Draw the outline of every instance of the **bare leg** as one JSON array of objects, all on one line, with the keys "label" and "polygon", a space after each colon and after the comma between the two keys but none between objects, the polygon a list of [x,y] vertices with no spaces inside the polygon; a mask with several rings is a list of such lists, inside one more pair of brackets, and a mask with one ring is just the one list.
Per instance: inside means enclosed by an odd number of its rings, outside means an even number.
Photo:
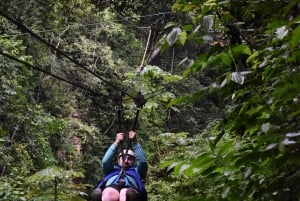
[{"label": "bare leg", "polygon": [[136,201],[137,199],[137,191],[135,189],[129,188],[123,188],[125,189],[121,189],[120,194],[120,201]]},{"label": "bare leg", "polygon": [[104,189],[102,193],[102,201],[119,201],[120,194],[119,193],[116,189],[111,187],[108,187]]},{"label": "bare leg", "polygon": [[122,188],[124,189],[121,189],[120,194],[120,200],[118,201],[126,201],[126,193],[127,189],[126,188]]}]

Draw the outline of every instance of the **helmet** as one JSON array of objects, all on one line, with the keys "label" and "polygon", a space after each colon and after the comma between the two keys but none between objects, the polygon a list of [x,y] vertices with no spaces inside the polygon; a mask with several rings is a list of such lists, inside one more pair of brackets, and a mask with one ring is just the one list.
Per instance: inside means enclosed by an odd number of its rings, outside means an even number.
[{"label": "helmet", "polygon": [[119,157],[125,155],[126,153],[127,156],[131,156],[135,158],[135,153],[130,149],[126,150],[128,149],[124,149],[119,155]]}]

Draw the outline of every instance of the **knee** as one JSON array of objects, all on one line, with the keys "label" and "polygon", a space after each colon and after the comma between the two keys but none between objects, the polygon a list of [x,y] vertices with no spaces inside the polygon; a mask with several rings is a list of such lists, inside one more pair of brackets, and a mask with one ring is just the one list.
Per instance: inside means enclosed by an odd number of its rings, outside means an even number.
[{"label": "knee", "polygon": [[102,193],[102,201],[119,201],[119,193],[116,189],[108,187],[109,188],[105,188]]},{"label": "knee", "polygon": [[135,189],[130,188],[122,190],[120,194],[125,197],[126,197],[126,201],[136,201],[137,199],[138,193]]},{"label": "knee", "polygon": [[102,190],[99,188],[95,188],[92,192],[91,197],[93,201],[101,201],[102,194]]}]

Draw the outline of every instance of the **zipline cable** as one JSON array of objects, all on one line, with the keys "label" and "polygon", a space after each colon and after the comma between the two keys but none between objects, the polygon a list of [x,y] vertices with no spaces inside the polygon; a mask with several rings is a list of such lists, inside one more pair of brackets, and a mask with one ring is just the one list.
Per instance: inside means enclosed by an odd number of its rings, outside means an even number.
[{"label": "zipline cable", "polygon": [[82,85],[76,84],[70,81],[47,71],[41,68],[35,66],[19,59],[9,54],[5,53],[1,51],[0,50],[0,54],[12,60],[16,61],[25,65],[26,66],[39,71],[43,73],[51,76],[54,77],[54,78],[64,82],[82,89],[88,91],[93,94],[99,96],[109,99],[110,99],[110,97],[104,94],[97,92],[94,91],[87,87]]},{"label": "zipline cable", "polygon": [[[16,25],[19,29],[24,30],[36,38],[44,43],[48,46],[55,50],[59,53],[64,56],[77,65],[83,68],[106,83],[107,84],[119,90],[124,94],[126,94],[126,93],[118,87],[114,86],[98,75],[92,71],[91,71],[85,67],[80,63],[72,58],[62,51],[58,49],[30,30],[27,27],[11,18],[0,10],[0,14]],[[144,54],[142,60],[141,64],[138,68],[138,76],[143,69],[143,67],[150,40],[152,31],[152,27],[151,25],[149,32],[149,34]],[[146,102],[146,101],[140,92],[139,90],[138,93],[137,97],[134,97],[129,94],[127,94],[129,97],[133,98],[135,102],[144,102],[140,107],[142,107]],[[42,68],[37,69],[56,78],[60,80],[74,85],[75,84],[71,82],[60,77],[45,71]],[[133,130],[135,129],[137,124],[137,120],[139,115],[140,108],[139,108],[136,113],[135,122],[134,120]],[[28,66],[33,67],[33,66],[27,63],[27,64],[22,61],[15,58],[13,58],[8,55],[5,55],[12,59],[20,62]],[[92,92],[93,94],[97,94],[95,92],[84,86],[77,86],[83,89]],[[101,94],[101,95],[98,93],[100,96],[108,98],[108,96]],[[121,126],[121,121],[120,124]]]},{"label": "zipline cable", "polygon": [[[101,80],[108,85],[120,91],[126,95],[126,92],[117,86],[114,85],[106,80],[102,77],[96,73],[85,67],[83,64],[71,57],[69,55],[55,47],[35,33],[29,29],[24,25],[18,22],[11,18],[0,10],[0,14],[16,25],[20,30],[24,30],[57,52],[65,57],[78,66],[82,68],[93,75]],[[99,93],[92,90],[87,87],[82,85],[76,84],[70,81],[55,75],[40,68],[34,66],[28,63],[22,61],[12,56],[2,52],[0,52],[2,55],[19,62],[25,65],[38,70],[55,78],[59,80],[75,86],[90,92],[101,97],[111,98],[103,94]],[[139,88],[136,98],[128,94],[129,97],[133,98],[138,108],[136,113],[132,130],[135,130],[137,125],[138,121],[139,114],[141,109],[147,101],[141,93]],[[137,70],[137,77],[140,81],[139,76],[143,69],[146,56],[149,45],[152,32],[152,25],[150,28],[146,46],[145,51],[142,58],[141,64]],[[122,119],[121,115],[122,110],[120,105],[118,108],[119,124],[119,130],[121,130],[122,124]],[[127,153],[131,145],[132,141],[129,140],[127,148]],[[139,81],[138,82],[138,86],[140,86]]]},{"label": "zipline cable", "polygon": [[[74,63],[84,69],[98,78],[104,82],[108,85],[113,87],[113,88],[117,89],[123,93],[126,94],[124,91],[118,87],[107,81],[103,78],[94,72],[85,67],[85,66],[76,60],[69,56],[64,52],[58,49],[49,43],[32,31],[30,30],[24,25],[18,22],[11,18],[0,10],[0,14],[16,25],[19,29],[24,30],[56,51],[67,58]],[[149,32],[149,34],[144,54],[142,60],[141,64],[138,68],[137,73],[139,75],[143,69],[143,67],[151,36],[152,32],[152,27],[151,25]],[[134,97],[129,94],[127,94],[130,97],[135,99],[133,100],[140,102],[144,102],[142,106],[138,106],[141,107],[145,104],[147,99],[146,98],[145,100],[139,89],[137,97],[139,98]],[[136,128],[137,122],[138,117],[140,109],[138,109],[136,115],[135,122],[134,120],[133,130]],[[60,80],[74,85],[75,84],[71,82],[57,76],[53,75],[51,76],[55,77]],[[82,86],[77,86],[85,90],[92,92],[93,94],[98,94],[86,87]],[[150,15],[146,15],[141,17],[158,15],[167,14],[167,12],[165,13],[161,13]],[[98,93],[100,96],[108,98],[108,96],[101,94],[101,95]],[[50,73],[48,72],[43,72],[45,73],[50,75]],[[23,63],[22,60],[21,63]],[[42,69],[39,70],[42,71]]]},{"label": "zipline cable", "polygon": [[18,22],[7,15],[0,10],[0,15],[1,15],[10,21],[17,26],[20,30],[24,30],[51,48],[68,59],[72,62],[78,66],[82,68],[93,75],[98,78],[109,86],[110,86],[120,91],[121,91],[130,97],[133,98],[130,94],[128,94],[123,90],[117,86],[112,84],[96,73],[91,70],[87,68],[82,64],[78,61],[71,57],[69,55],[62,51],[57,48],[45,40],[35,33],[29,29],[24,25]]},{"label": "zipline cable", "polygon": [[[120,15],[122,19],[118,20],[110,20],[109,22],[107,21],[98,21],[94,23],[88,23],[84,24],[78,23],[70,24],[66,25],[66,27],[75,28],[84,27],[88,27],[97,26],[105,24],[111,24],[115,22],[120,22],[124,21],[128,22],[138,29],[142,29],[141,30],[145,29],[149,29],[149,26],[143,27],[145,26],[138,26],[128,20],[129,19],[143,18],[155,16],[163,15],[171,13],[175,13],[173,12],[163,12],[159,13],[146,15],[143,16],[143,15],[135,17],[129,16],[131,17],[126,17],[119,14]],[[55,29],[41,30],[35,31],[36,35],[38,33],[44,33],[57,31],[61,30],[65,30],[67,28],[59,28]],[[27,34],[30,34],[28,33],[18,33],[14,34],[10,34],[6,36],[19,36]]]},{"label": "zipline cable", "polygon": [[[22,64],[29,68],[34,69],[50,76],[60,81],[64,82],[68,84],[84,90],[85,90],[98,97],[102,97],[107,99],[111,99],[110,98],[109,96],[99,92],[96,92],[86,86],[75,83],[49,72],[38,67],[21,60],[1,51],[0,50],[0,55],[1,55],[8,58],[8,59],[13,60]],[[102,113],[106,115],[107,116],[111,116],[111,114],[108,114],[106,111],[105,113],[102,109]]]},{"label": "zipline cable", "polygon": [[[5,14],[0,10],[0,14],[4,16],[6,18],[11,21],[18,26],[21,26],[21,28],[25,29],[27,32],[40,40],[48,46],[55,50],[61,54],[66,57],[74,63],[87,70],[94,75],[103,81],[107,84],[111,86],[120,90],[119,88],[111,85],[111,83],[110,83],[103,78],[88,69],[81,64],[77,61],[70,57],[65,53],[53,46],[36,34],[23,25],[17,22]],[[156,16],[163,15],[165,15],[170,13],[174,13],[172,12],[161,12],[159,13],[146,15],[142,16],[137,16],[141,18]],[[125,20],[128,21],[127,18],[131,18],[134,19],[137,17],[125,17],[118,13],[123,19],[124,20],[119,20],[117,21],[121,21]],[[100,23],[92,23],[94,24],[80,25],[81,26],[86,26],[97,25]],[[143,64],[145,59],[146,51],[145,52],[142,60],[142,64]],[[150,33],[149,35],[146,49],[148,48],[150,37]],[[146,28],[150,28],[148,27],[142,27],[134,26],[142,29]],[[131,98],[135,98],[129,94],[125,94],[127,95]],[[157,95],[154,95],[149,98],[151,98]],[[140,72],[141,69],[137,71]],[[139,82],[139,78],[138,76],[138,80]],[[122,89],[123,93],[125,93]],[[150,31],[152,30],[151,28]],[[50,31],[52,30],[47,30]],[[149,99],[148,97],[147,100]]]}]

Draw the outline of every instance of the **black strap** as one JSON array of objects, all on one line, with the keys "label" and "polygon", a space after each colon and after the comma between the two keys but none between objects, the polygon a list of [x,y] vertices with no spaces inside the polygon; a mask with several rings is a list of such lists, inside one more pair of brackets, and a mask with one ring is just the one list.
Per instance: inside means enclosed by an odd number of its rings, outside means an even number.
[{"label": "black strap", "polygon": [[121,91],[120,93],[114,94],[112,98],[112,102],[115,107],[117,108],[118,122],[118,132],[121,132],[122,128],[122,121],[123,99],[123,94]]},{"label": "black strap", "polygon": [[[134,124],[133,125],[132,129],[134,132],[136,128],[138,123],[138,119],[140,112],[140,111],[144,105],[145,105],[147,100],[145,98],[140,91],[138,91],[136,97],[134,99],[135,105],[136,103],[137,108],[135,116]],[[132,140],[130,139],[128,139],[128,145],[127,143],[126,153],[124,155],[126,156],[128,154],[128,150],[130,149],[132,144]],[[125,159],[124,156],[123,159]]]}]

